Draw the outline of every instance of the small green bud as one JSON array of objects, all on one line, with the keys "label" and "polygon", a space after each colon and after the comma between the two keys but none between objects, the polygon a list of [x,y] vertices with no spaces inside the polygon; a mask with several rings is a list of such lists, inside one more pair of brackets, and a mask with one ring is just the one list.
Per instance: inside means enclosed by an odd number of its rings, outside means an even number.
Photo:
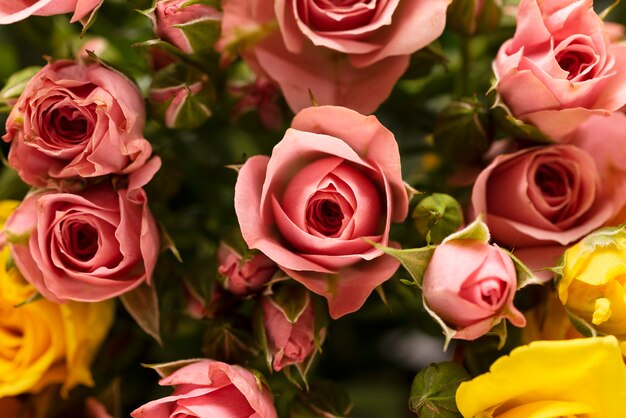
[{"label": "small green bud", "polygon": [[448,195],[440,193],[435,193],[421,200],[414,210],[412,216],[418,232],[428,243],[440,243],[445,237],[458,230],[463,225],[463,216],[460,204],[452,197]]}]

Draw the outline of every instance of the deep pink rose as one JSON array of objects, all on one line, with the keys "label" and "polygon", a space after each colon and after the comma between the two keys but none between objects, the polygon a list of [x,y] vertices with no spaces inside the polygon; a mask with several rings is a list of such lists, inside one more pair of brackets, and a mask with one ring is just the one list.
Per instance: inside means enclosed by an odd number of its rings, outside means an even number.
[{"label": "deep pink rose", "polygon": [[[197,46],[192,45],[191,39],[180,26],[196,24],[201,21],[209,20],[218,21],[221,19],[221,13],[213,7],[202,4],[188,4],[191,0],[158,0],[155,6],[154,19],[155,33],[162,39],[174,45],[186,53],[190,54],[197,50]],[[205,45],[206,48],[211,45]]]},{"label": "deep pink rose", "polygon": [[24,19],[32,15],[39,16],[47,16],[74,12],[70,22],[75,22],[81,20],[94,10],[99,7],[103,0],[0,0],[0,25],[13,23]]},{"label": "deep pink rose", "polygon": [[587,152],[571,145],[555,145],[526,149],[515,153],[498,156],[477,178],[472,191],[472,210],[475,215],[483,214],[495,242],[515,248],[551,244],[567,245],[606,223],[615,211],[609,192],[601,182],[594,160]]},{"label": "deep pink rose", "polygon": [[296,112],[311,105],[309,89],[319,103],[345,106],[363,113],[371,113],[386,99],[394,85],[407,68],[411,54],[427,45],[441,35],[445,25],[446,9],[451,0],[354,0],[350,1],[288,0],[225,0],[223,4],[224,16],[221,39],[217,48],[230,54],[240,38],[256,31],[262,38],[248,50],[238,51],[259,75],[266,75],[278,84],[291,108]]},{"label": "deep pink rose", "polygon": [[373,247],[367,240],[387,246],[390,223],[404,221],[408,210],[408,197],[401,177],[399,152],[394,136],[373,116],[367,117],[345,108],[329,106],[307,108],[297,114],[282,140],[273,150],[271,157],[257,156],[250,158],[241,168],[235,189],[235,208],[244,239],[250,248],[258,249],[278,264],[282,270],[314,292],[328,298],[331,317],[336,318],[359,309],[373,290],[393,275],[399,265],[396,260]]},{"label": "deep pink rose", "polygon": [[269,389],[260,385],[253,373],[242,367],[211,360],[201,360],[178,369],[170,375],[160,380],[159,384],[163,386],[175,386],[174,392],[169,396],[147,403],[131,413],[132,418],[180,418],[184,417],[193,418],[221,417],[236,418],[276,418],[277,416]]},{"label": "deep pink rose", "polygon": [[159,230],[148,207],[146,194],[141,187],[149,181],[160,165],[160,160],[155,158],[140,170],[129,176],[127,188],[114,189],[109,181],[90,188],[78,194],[44,191],[29,194],[6,222],[5,227],[15,264],[26,280],[32,284],[44,297],[55,302],[71,300],[92,302],[112,298],[135,288],[143,283],[150,283],[159,250]]},{"label": "deep pink rose", "polygon": [[425,272],[422,286],[424,298],[431,309],[450,326],[456,330],[454,338],[472,340],[483,335],[504,318],[508,319],[514,326],[523,327],[526,319],[513,305],[513,300],[516,289],[516,272],[512,260],[502,249],[477,240],[465,239],[445,241],[436,248]]},{"label": "deep pink rose", "polygon": [[130,173],[143,165],[151,153],[150,143],[142,137],[145,120],[144,102],[137,87],[123,75],[97,63],[86,64],[64,60],[60,60],[47,65],[31,79],[7,119],[4,141],[12,143],[9,155],[9,163],[20,175],[25,182],[37,187],[54,186],[62,179],[95,177],[113,173],[124,174]]},{"label": "deep pink rose", "polygon": [[277,270],[276,264],[262,253],[256,253],[249,258],[243,259],[241,255],[231,247],[222,242],[219,246],[217,255],[219,264],[218,269],[218,273],[225,277],[224,287],[235,295],[244,296],[259,292]]},{"label": "deep pink rose", "polygon": [[594,114],[607,114],[620,108],[626,104],[626,51],[626,45],[612,42],[613,28],[605,28],[604,23],[593,10],[591,0],[556,1],[521,0],[517,15],[517,28],[514,37],[503,44],[493,65],[497,80],[497,90],[504,102],[517,118],[535,125],[554,140],[563,140],[587,118]]},{"label": "deep pink rose", "polygon": [[316,348],[315,343],[315,325],[313,305],[308,297],[306,306],[302,311],[298,318],[292,323],[288,318],[285,312],[270,297],[262,299],[262,303],[264,319],[264,326],[268,341],[268,346],[273,359],[272,367],[276,372],[289,365],[301,364],[314,353]]}]

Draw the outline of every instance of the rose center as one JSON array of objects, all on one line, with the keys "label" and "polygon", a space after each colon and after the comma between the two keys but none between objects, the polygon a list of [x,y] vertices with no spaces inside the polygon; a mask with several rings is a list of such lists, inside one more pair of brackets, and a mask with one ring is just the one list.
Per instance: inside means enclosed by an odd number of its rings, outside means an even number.
[{"label": "rose center", "polygon": [[563,173],[561,171],[547,165],[541,165],[537,170],[535,176],[535,181],[543,193],[544,194],[550,197],[560,197],[566,195],[568,187],[567,188],[568,179],[564,177]]},{"label": "rose center", "polygon": [[63,143],[78,144],[88,138],[91,133],[89,123],[83,114],[74,109],[63,108],[61,109],[54,109],[50,114],[51,127],[53,131],[55,138]]},{"label": "rose center", "polygon": [[88,223],[79,221],[69,221],[63,223],[61,226],[63,233],[65,247],[70,251],[73,256],[82,261],[87,261],[93,258],[99,249],[98,231]]},{"label": "rose center", "polygon": [[328,237],[335,235],[340,231],[344,217],[344,215],[338,203],[328,199],[318,199],[310,202],[308,206],[306,215],[309,226],[316,230],[321,234]]},{"label": "rose center", "polygon": [[492,307],[497,307],[501,301],[505,288],[505,283],[501,280],[494,278],[495,279],[485,280],[479,284],[480,288],[480,295],[483,302]]}]

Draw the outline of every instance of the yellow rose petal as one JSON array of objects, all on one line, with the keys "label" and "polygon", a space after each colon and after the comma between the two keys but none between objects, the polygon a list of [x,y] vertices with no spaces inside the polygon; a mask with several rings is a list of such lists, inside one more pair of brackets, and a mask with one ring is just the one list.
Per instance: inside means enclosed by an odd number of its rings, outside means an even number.
[{"label": "yellow rose petal", "polygon": [[595,309],[593,313],[592,322],[595,325],[599,325],[606,321],[610,318],[612,313],[611,308],[611,303],[609,299],[605,298],[598,298],[595,302]]},{"label": "yellow rose petal", "polygon": [[576,402],[554,401],[537,401],[518,406],[508,410],[501,414],[495,414],[499,418],[535,418],[558,417],[576,416],[593,412],[588,404]]},{"label": "yellow rose petal", "polygon": [[493,364],[489,372],[461,384],[456,395],[457,406],[464,417],[473,417],[496,406],[493,416],[498,418],[509,409],[542,401],[561,402],[584,405],[588,407],[587,418],[623,418],[626,395],[626,370],[617,339],[611,336],[599,338],[590,338],[561,341],[539,341],[514,349],[509,356],[502,357]]}]

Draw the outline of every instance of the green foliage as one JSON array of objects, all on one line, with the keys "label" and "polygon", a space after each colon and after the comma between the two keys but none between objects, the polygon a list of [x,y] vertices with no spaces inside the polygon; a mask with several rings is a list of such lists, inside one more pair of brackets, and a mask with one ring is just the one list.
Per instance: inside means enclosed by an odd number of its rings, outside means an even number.
[{"label": "green foliage", "polygon": [[413,381],[409,401],[409,409],[420,418],[455,418],[462,417],[457,408],[455,399],[457,387],[464,381],[469,379],[469,376],[463,367],[455,363],[447,362],[444,363],[432,364],[419,372]]}]

